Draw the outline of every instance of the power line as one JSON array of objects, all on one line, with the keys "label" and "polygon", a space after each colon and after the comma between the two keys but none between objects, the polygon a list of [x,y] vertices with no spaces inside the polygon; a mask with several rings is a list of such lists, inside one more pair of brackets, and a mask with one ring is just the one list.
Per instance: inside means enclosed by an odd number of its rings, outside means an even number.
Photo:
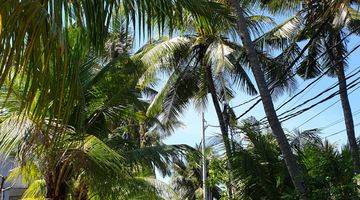
[{"label": "power line", "polygon": [[[342,118],[335,121],[331,123],[330,123],[327,125],[320,128],[318,129],[323,130],[324,130],[334,126],[344,121],[344,117],[342,117]],[[360,109],[358,110],[357,110],[354,112],[352,114],[353,117],[359,115],[360,113]]]},{"label": "power line", "polygon": [[[287,74],[298,61],[302,56],[310,45],[312,41],[316,38],[316,36],[311,38],[310,38],[309,42],[308,42],[299,54],[293,61],[286,69],[284,74],[279,78],[278,78],[276,82],[272,84],[273,86],[273,87],[269,89],[272,90],[277,87],[275,86],[282,80],[280,79],[284,78]],[[359,26],[344,37],[337,43],[335,44],[331,47],[325,50],[325,52],[324,52],[311,62],[310,64],[312,64],[325,55],[326,55],[327,52],[331,50],[344,41],[350,36],[360,29],[360,26]],[[260,97],[260,95],[259,95],[255,97],[246,102],[240,104],[232,107],[230,108],[236,108],[251,102]],[[291,76],[293,77],[289,77],[287,80],[294,77],[297,74],[295,73]],[[319,33],[321,29],[318,29],[317,33]],[[323,26],[326,22],[325,22],[321,25]]]},{"label": "power line", "polygon": [[[338,43],[333,46],[329,48],[314,60],[313,59],[312,63],[319,59],[323,56],[326,55],[327,51],[328,51],[334,48],[348,37],[356,31],[353,31],[351,32],[340,40]],[[251,106],[251,107],[238,117],[236,119],[238,120],[250,111],[259,103],[260,103],[261,99],[260,99]],[[360,44],[356,46],[344,57],[344,59],[348,57],[356,50],[360,47]],[[327,70],[319,77],[314,81],[313,81],[314,83],[318,80],[323,76],[328,73],[328,72],[331,68],[332,67],[328,67],[328,70]],[[245,103],[251,102],[252,101],[259,97],[259,94],[258,96],[252,99]],[[273,90],[276,85],[275,83],[272,88],[269,90],[273,91]],[[341,62],[337,62],[331,65],[334,66]],[[302,90],[301,92],[296,94],[297,95],[298,95],[306,90]],[[295,72],[292,77],[289,78],[291,78],[295,76],[296,74]],[[356,27],[358,28],[354,30],[356,30],[360,29],[360,27]],[[233,107],[238,107],[242,105],[237,105],[239,106],[235,106]],[[287,102],[285,103],[287,103],[291,101],[291,100]],[[242,106],[244,104],[243,102]],[[264,119],[263,117],[262,121]],[[278,82],[280,81],[279,79]]]},{"label": "power line", "polygon": [[307,120],[301,124],[295,129],[297,129],[304,125],[321,114],[329,109],[338,103],[340,100],[338,100],[336,101],[329,106],[324,109],[323,110],[319,112],[315,115]]},{"label": "power line", "polygon": [[259,95],[249,100],[235,106],[234,106],[230,108],[233,109],[247,104],[259,98],[260,96]]},{"label": "power line", "polygon": [[[311,101],[316,99],[322,95],[336,87],[339,83],[338,81],[337,84],[333,85],[330,87],[321,92],[320,95],[318,95],[313,98],[309,99],[303,103],[295,107],[280,114],[279,116],[285,115],[285,114],[290,112],[293,111],[297,110],[298,108],[303,106]],[[349,56],[357,49],[360,47],[360,44],[356,46],[343,58],[345,59]],[[327,70],[319,77],[310,84],[312,84],[319,80],[323,75],[327,74],[331,67],[328,67],[328,70]],[[351,75],[346,78],[345,81],[350,78],[351,78],[357,74],[360,73],[360,70],[358,70],[358,71]],[[300,93],[305,91],[305,88],[298,93],[295,95],[299,95]],[[266,118],[267,117],[263,117],[260,121],[264,121]],[[335,63],[332,65],[337,65],[340,61]],[[290,102],[293,98],[286,102],[286,103]],[[356,67],[351,73],[357,69]]]},{"label": "power line", "polygon": [[[307,100],[291,109],[286,111],[279,115],[278,116],[282,122],[285,121],[286,121],[296,116],[301,114],[309,109],[310,109],[326,101],[331,99],[339,94],[339,91],[334,92],[330,94],[330,95],[316,103],[306,108],[301,110],[294,113],[289,114],[285,115],[287,113],[298,110],[298,108],[299,108],[312,101],[318,98],[327,92],[331,90],[336,87],[339,83],[338,81],[338,83],[326,89],[320,93],[316,96]],[[360,77],[359,77],[348,84],[347,85],[347,89],[350,89],[360,83]],[[360,73],[360,70],[358,70],[358,71],[351,75],[346,78],[347,79],[349,79]],[[259,121],[263,121],[264,124],[265,122],[266,116]],[[323,112],[330,108],[332,105],[331,106],[322,111]],[[322,113],[317,113],[320,114]],[[317,116],[312,116],[315,117]]]},{"label": "power line", "polygon": [[[328,48],[321,54],[310,63],[309,65],[311,65],[313,64],[322,57],[324,56],[331,50],[338,47],[338,45],[345,41],[346,39],[360,29],[360,26],[359,26],[348,34],[335,44],[332,46]],[[305,51],[310,45],[311,44],[311,40],[315,39],[316,37],[312,38],[310,40],[300,53],[298,57],[293,61],[285,71],[285,72],[273,85],[272,89],[276,87],[276,83],[277,84],[282,80],[280,79],[284,78],[291,69],[297,62],[302,56],[302,55]],[[295,73],[292,75],[293,76],[287,79],[293,78],[297,74]],[[337,62],[336,64],[338,64]]]},{"label": "power line", "polygon": [[[343,130],[336,132],[327,136],[322,139],[324,139],[334,136],[346,131],[346,129],[343,129]],[[360,123],[358,123],[353,126],[356,127],[360,125]]]},{"label": "power line", "polygon": [[[296,106],[295,107],[280,114],[279,117],[280,117],[286,114],[296,110],[301,107],[310,102],[318,98],[324,94],[330,91],[340,84],[340,82],[339,82],[334,85],[326,89],[321,92],[316,96],[311,98]],[[354,83],[356,86],[358,83],[356,81],[360,80],[360,77],[358,77],[358,78],[354,80],[348,84],[347,83],[347,87],[353,87]],[[347,79],[351,78],[356,75],[360,73],[360,68],[357,72],[350,76],[346,78]],[[330,95],[328,96],[336,96],[339,92],[340,91],[335,91],[337,92],[334,92]],[[343,80],[345,81],[347,80]]]},{"label": "power line", "polygon": [[288,107],[291,107],[289,108],[293,107],[302,99],[317,85],[315,84],[314,83],[310,89],[309,87],[309,91],[308,89],[304,94],[300,95],[302,96],[300,97]]},{"label": "power line", "polygon": [[[283,122],[293,118],[299,115],[304,113],[304,112],[309,110],[316,106],[325,102],[331,99],[339,94],[339,91],[333,93],[332,94],[318,102],[313,104],[309,106],[308,107],[296,112],[297,113],[290,114],[282,118],[281,117],[281,122]],[[348,90],[356,86],[356,85],[360,84],[360,81],[357,82],[351,85],[347,88]],[[355,91],[359,89],[360,87],[360,86],[359,86],[354,89],[354,90],[349,93],[350,94]],[[360,77],[359,78],[360,80]]]},{"label": "power line", "polygon": [[[318,102],[308,107],[296,112],[285,116],[280,119],[280,122],[284,122],[298,116],[318,105],[327,101],[331,99],[339,94],[339,91],[333,93],[332,94]],[[341,100],[338,100],[326,108],[310,118],[310,119],[307,120],[299,126],[296,128],[299,128],[324,112],[333,106],[337,104],[336,103],[340,101]],[[352,84],[349,84],[347,89],[349,90],[359,84],[360,84],[360,81],[356,81],[358,82],[352,82]],[[353,90],[349,92],[349,95],[360,88],[360,85]],[[261,124],[266,124],[266,122],[262,122]],[[359,80],[360,78],[360,77],[358,78]]]},{"label": "power line", "polygon": [[242,117],[252,110],[255,106],[261,102],[261,98],[257,101],[255,102],[257,103],[255,103],[251,106],[243,113],[239,116],[235,118],[237,119],[236,120],[240,119]]},{"label": "power line", "polygon": [[[318,77],[313,81],[306,87],[293,96],[287,101],[277,108],[276,110],[278,110],[280,109],[291,101],[300,94],[306,90],[312,85],[317,82],[332,69],[333,66],[338,64],[342,61],[338,61],[330,67]],[[360,47],[360,45],[358,45],[352,49],[344,58],[345,59],[350,55],[356,50]],[[352,75],[351,75],[347,78],[352,78],[354,76],[358,73],[360,72],[360,70],[357,71],[357,72]],[[329,90],[333,89],[335,87],[339,84],[339,82],[335,85],[331,86]],[[357,69],[355,68],[350,74]]]},{"label": "power line", "polygon": [[[323,99],[316,103],[308,107],[294,113],[286,115],[284,114],[294,111],[308,103],[314,100],[336,87],[339,83],[337,83],[337,84],[328,88],[323,91],[318,95],[305,101],[304,103],[300,104],[292,109],[286,111],[279,115],[277,116],[280,118],[281,122],[283,122],[295,117],[312,108],[331,99],[339,94],[339,91],[334,92],[324,99]],[[235,118],[238,120],[245,115],[249,112],[257,105],[261,102],[261,99],[260,99],[256,102],[243,113],[239,116]],[[356,82],[354,81],[360,80],[360,77],[359,77],[346,86],[350,89],[360,83],[360,81]],[[359,69],[358,72],[357,72],[351,76],[346,78],[347,79],[352,77],[358,73],[360,73]],[[260,120],[260,122],[265,123],[264,120],[267,118],[265,117]]]}]

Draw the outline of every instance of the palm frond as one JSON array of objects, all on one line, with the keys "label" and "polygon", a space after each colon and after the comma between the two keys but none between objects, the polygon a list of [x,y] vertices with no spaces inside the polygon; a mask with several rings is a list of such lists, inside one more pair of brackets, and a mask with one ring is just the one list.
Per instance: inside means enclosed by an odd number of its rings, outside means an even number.
[{"label": "palm frond", "polygon": [[31,144],[27,143],[31,136],[31,132],[33,131],[34,127],[34,125],[32,121],[28,119],[25,119],[19,120],[19,116],[15,116],[8,119],[1,123],[0,128],[0,151],[3,155],[5,159],[9,157],[12,153],[16,152],[20,152],[25,153],[28,149],[26,148],[31,148],[30,146],[35,144]]},{"label": "palm frond", "polygon": [[[154,82],[155,76],[159,71],[163,71],[168,72],[174,69],[174,66],[168,63],[169,61],[167,58],[172,55],[173,55],[179,58],[185,53],[185,54],[189,51],[190,45],[191,47],[193,41],[187,37],[176,37],[171,39],[165,38],[159,40],[154,43],[147,46],[136,56],[143,62],[147,69],[142,76],[139,81],[139,87],[143,88]],[[182,54],[178,55],[180,52],[184,52]]]},{"label": "palm frond", "polygon": [[[48,112],[43,109],[51,107],[59,115],[63,116],[69,112],[69,105],[74,105],[74,100],[77,88],[72,84],[76,82],[77,67],[69,64],[74,45],[71,32],[72,28],[79,30],[78,38],[82,44],[76,47],[92,48],[97,52],[102,52],[106,39],[109,34],[109,28],[113,19],[113,14],[118,12],[122,8],[129,24],[131,19],[134,26],[145,29],[145,27],[150,34],[154,24],[158,24],[158,31],[162,32],[168,26],[170,30],[182,21],[182,15],[186,10],[198,17],[211,16],[209,10],[229,16],[229,11],[220,4],[203,0],[165,0],[155,0],[137,1],[133,0],[119,1],[108,0],[104,1],[67,1],[63,0],[55,1],[37,1],[1,0],[0,14],[1,18],[1,27],[0,50],[1,54],[0,67],[1,74],[0,79],[1,86],[7,78],[12,82],[19,77],[23,83],[23,95],[27,99],[22,102],[21,111],[28,111],[33,105],[35,110],[32,114],[41,118]],[[37,91],[48,91],[41,93]]]},{"label": "palm frond", "polygon": [[249,75],[243,65],[239,64],[241,63],[237,61],[238,62],[234,61],[237,60],[232,56],[230,56],[230,59],[233,60],[234,65],[234,68],[230,70],[230,76],[232,77],[234,84],[238,85],[240,89],[244,90],[247,94],[252,95],[253,95],[257,94],[257,90],[251,79],[250,79]]},{"label": "palm frond", "polygon": [[10,170],[7,179],[14,182],[18,180],[19,180],[20,177],[22,183],[25,185],[29,185],[36,181],[36,180],[40,180],[42,176],[37,166],[33,162],[29,161],[25,162],[27,163],[22,163],[22,164]]},{"label": "palm frond", "polygon": [[307,54],[300,64],[297,70],[297,72],[301,77],[306,78],[312,78],[318,76],[321,72],[321,66],[318,59],[317,59],[320,54],[324,49],[324,48],[321,42],[320,38],[315,38],[311,43],[308,49],[308,50]]},{"label": "palm frond", "polygon": [[164,87],[158,94],[148,108],[147,115],[150,116],[161,113],[161,117],[165,123],[168,120],[179,118],[178,117],[181,111],[185,109],[191,99],[194,95],[197,90],[197,81],[196,79],[197,75],[195,71],[187,70],[180,72],[176,70],[170,77]]},{"label": "palm frond", "polygon": [[22,199],[28,199],[28,200],[32,199],[41,200],[45,200],[46,190],[46,185],[45,180],[41,179],[40,180],[36,180],[31,183],[27,188],[23,194],[22,197]]},{"label": "palm frond", "polygon": [[270,17],[269,17],[262,15],[251,15],[247,17],[247,21],[249,30],[251,31],[254,36],[256,36],[261,35],[264,31],[266,27],[269,27],[274,25],[275,24],[274,20]]},{"label": "palm frond", "polygon": [[173,159],[178,159],[188,151],[193,149],[188,146],[184,145],[158,145],[156,146],[146,147],[130,151],[125,153],[125,155],[128,159],[129,163],[135,166],[134,164],[142,164],[140,166],[144,167],[146,166],[151,168],[155,167],[161,171],[165,175],[170,175],[171,171],[170,170],[170,164]]},{"label": "palm frond", "polygon": [[301,31],[302,24],[301,19],[301,15],[297,14],[284,22],[276,26],[269,31],[262,35],[254,41],[258,47],[258,48],[266,50],[277,49],[284,49],[289,45],[297,41],[294,41],[294,37]]}]

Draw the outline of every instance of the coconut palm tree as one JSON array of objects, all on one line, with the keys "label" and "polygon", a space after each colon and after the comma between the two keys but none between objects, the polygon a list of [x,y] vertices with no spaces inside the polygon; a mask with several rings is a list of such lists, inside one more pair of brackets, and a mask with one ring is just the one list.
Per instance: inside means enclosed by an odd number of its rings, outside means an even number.
[{"label": "coconut palm tree", "polygon": [[[329,0],[319,1],[294,1],[288,2],[272,0],[263,4],[263,6],[269,9],[273,12],[280,12],[284,9],[292,9],[296,11],[295,16],[285,22],[286,26],[290,27],[292,34],[288,36],[292,38],[294,42],[308,40],[308,44],[304,47],[303,54],[307,50],[307,54],[295,68],[295,72],[305,79],[310,79],[325,73],[331,77],[337,77],[338,81],[340,98],[344,116],[347,135],[353,157],[355,172],[359,170],[360,162],[359,148],[356,142],[354,124],[347,92],[347,86],[345,74],[347,63],[348,54],[346,46],[346,38],[345,34],[358,34],[360,25],[360,13],[352,7],[360,4],[358,1],[333,1]],[[300,53],[299,58],[303,57]]]},{"label": "coconut palm tree", "polygon": [[[207,101],[207,94],[210,93],[212,100],[219,122],[224,144],[226,155],[229,159],[231,156],[231,146],[229,142],[229,136],[228,129],[230,125],[231,113],[228,103],[232,97],[232,87],[239,86],[251,95],[256,93],[255,87],[252,84],[246,72],[249,60],[242,47],[232,42],[225,36],[229,33],[234,32],[232,25],[227,23],[216,16],[215,15],[210,26],[206,26],[191,19],[186,20],[189,22],[188,34],[170,39],[162,39],[150,44],[139,52],[138,55],[148,68],[139,83],[141,87],[151,84],[156,78],[156,74],[160,72],[170,73],[169,78],[162,90],[154,99],[148,110],[150,116],[155,113],[162,112],[162,117],[165,121],[176,118],[191,100],[195,100],[195,105],[198,107],[204,106]],[[286,66],[283,54],[273,57],[263,53],[259,49],[259,54],[262,58],[262,62],[267,70],[266,79],[272,82],[279,79],[279,72],[283,72],[282,67]],[[261,24],[272,23],[271,19],[264,16],[249,16],[249,26],[254,34],[261,34]],[[293,86],[293,79],[289,78],[273,87],[278,94],[285,89]],[[265,41],[261,35],[256,44],[258,46],[270,46],[271,40],[278,40],[275,38],[266,38]],[[225,102],[222,110],[221,106],[221,102]],[[231,169],[231,162],[228,167]],[[287,61],[291,60],[290,56]],[[288,48],[285,52],[289,52]]]},{"label": "coconut palm tree", "polygon": [[[7,118],[1,125],[2,129],[0,133],[0,152],[8,156],[14,154],[20,165],[13,173],[30,177],[25,181],[30,184],[25,196],[45,197],[51,199],[66,199],[70,197],[81,199],[87,199],[93,196],[99,199],[106,198],[111,199],[146,198],[150,197],[158,198],[153,186],[146,181],[145,177],[154,176],[155,166],[165,174],[170,174],[168,165],[172,158],[181,154],[185,146],[168,146],[160,143],[158,131],[168,132],[174,127],[170,124],[160,124],[156,117],[148,118],[143,115],[148,104],[141,99],[143,92],[135,87],[140,76],[144,69],[141,64],[130,57],[126,44],[121,29],[116,29],[121,33],[113,32],[110,43],[115,43],[117,48],[110,48],[108,54],[103,57],[99,58],[80,45],[74,45],[72,53],[74,57],[69,64],[78,66],[79,73],[75,75],[75,83],[78,90],[76,103],[71,111],[69,121],[58,116],[54,119],[49,119],[50,114],[40,123],[32,119],[34,115],[23,114],[19,108],[23,95],[16,96],[23,88],[20,82],[15,82],[13,86],[14,92],[8,97],[6,91],[2,94],[4,98],[8,98],[5,105]],[[76,42],[79,31],[75,29],[72,36]],[[148,87],[147,92],[153,92]],[[113,23],[114,28],[119,25]],[[46,112],[52,112],[51,108]],[[30,113],[35,111],[30,109]]]},{"label": "coconut palm tree", "polygon": [[[347,51],[345,37],[344,35],[350,32],[358,34],[360,25],[360,13],[356,10],[352,8],[352,5],[360,2],[354,1],[318,1],[314,2],[310,1],[306,1],[303,9],[308,13],[305,17],[306,23],[305,25],[314,27],[313,24],[320,24],[326,22],[319,31],[315,30],[312,32],[319,32],[316,36],[312,35],[308,36],[316,38],[309,47],[309,53],[306,58],[300,66],[299,73],[301,75],[305,78],[311,78],[317,75],[322,71],[326,72],[331,77],[337,77],[339,88],[339,94],[343,111],[344,118],[348,140],[352,154],[354,164],[355,172],[359,174],[360,164],[360,160],[359,147],[356,141],[354,125],[347,89],[348,88],[345,73],[347,65]],[[317,58],[321,53],[325,54],[323,59],[315,60],[314,64],[308,64],[312,59]]]},{"label": "coconut palm tree", "polygon": [[[231,149],[229,141],[228,125],[229,127],[226,105],[222,109],[221,102],[227,102],[233,97],[232,90],[233,85],[239,86],[249,94],[256,94],[255,88],[251,82],[244,68],[235,60],[238,58],[232,55],[236,50],[238,53],[241,48],[225,37],[226,30],[231,31],[231,26],[219,16],[214,15],[210,26],[197,21],[190,16],[187,20],[188,21],[187,32],[181,36],[175,37],[170,39],[164,38],[149,44],[139,51],[138,56],[148,67],[139,83],[140,88],[153,83],[156,79],[156,75],[160,72],[166,72],[169,76],[166,83],[161,90],[155,97],[148,109],[148,116],[160,113],[164,123],[177,118],[191,101],[195,101],[195,107],[203,109],[206,105],[207,99],[207,95],[210,94],[213,106],[214,106],[218,120],[227,158],[231,158]],[[231,163],[228,163],[228,168],[231,169]]]},{"label": "coconut palm tree", "polygon": [[[104,143],[94,136],[87,136],[82,140],[70,138],[74,136],[68,135],[61,143],[59,142],[55,145],[47,145],[42,146],[47,151],[39,149],[39,145],[33,145],[29,144],[28,138],[33,139],[32,134],[33,124],[29,121],[20,124],[13,119],[2,123],[2,133],[6,132],[6,134],[2,134],[2,140],[6,142],[7,146],[2,144],[2,153],[22,148],[17,157],[21,165],[13,170],[10,176],[16,178],[20,175],[25,178],[25,183],[29,185],[28,191],[25,193],[24,198],[36,198],[63,199],[76,195],[72,190],[81,190],[84,194],[79,196],[95,195],[100,197],[106,195],[110,200],[112,195],[117,192],[124,194],[124,200],[129,195],[143,191],[147,191],[151,194],[151,186],[134,171],[130,173],[128,167],[132,162],[127,163],[124,159],[125,154],[123,155],[111,149]],[[13,126],[22,125],[22,133],[21,131]],[[35,151],[42,151],[41,155]],[[140,187],[133,187],[138,184]],[[86,187],[81,186],[85,183]],[[43,139],[42,142],[48,142]],[[11,150],[11,147],[16,148]],[[34,190],[38,191],[35,194]],[[153,192],[152,196],[156,195]],[[101,187],[100,181],[103,185]]]},{"label": "coconut palm tree", "polygon": [[227,100],[232,97],[232,92],[231,87],[233,82],[242,87],[246,91],[251,94],[255,94],[256,91],[245,71],[242,67],[231,60],[228,56],[239,47],[233,43],[218,31],[221,23],[223,23],[219,17],[212,21],[218,24],[213,27],[203,28],[202,24],[195,24],[195,33],[169,39],[165,38],[158,40],[144,47],[138,54],[141,59],[148,67],[139,83],[140,88],[146,86],[153,82],[159,72],[164,72],[170,75],[164,87],[156,96],[148,109],[147,115],[151,116],[160,112],[164,122],[178,117],[190,100],[194,100],[197,107],[204,106],[207,99],[207,93],[211,94],[213,104],[219,121],[221,132],[223,134],[226,152],[230,156],[230,148],[227,143],[228,139],[228,135],[227,126],[221,106],[221,102]]},{"label": "coconut palm tree", "polygon": [[237,146],[234,157],[234,162],[236,166],[234,173],[237,177],[236,182],[236,193],[240,198],[247,199],[247,198],[254,199],[260,199],[264,198],[269,199],[282,199],[286,194],[290,194],[294,195],[294,187],[292,186],[290,177],[280,153],[280,151],[275,139],[271,134],[262,134],[254,129],[250,124],[245,124],[240,127],[240,132],[246,136],[246,141],[243,145],[239,144]]},{"label": "coconut palm tree", "polygon": [[247,23],[246,16],[244,10],[245,9],[240,3],[240,1],[234,0],[229,0],[228,2],[230,6],[233,10],[237,18],[236,21],[236,28],[237,32],[240,37],[245,49],[249,59],[249,64],[251,68],[254,75],[265,112],[267,119],[272,130],[275,135],[283,156],[284,156],[287,168],[294,184],[299,193],[305,198],[306,194],[306,187],[302,171],[297,163],[296,159],[291,150],[291,148],[283,130],[275,110],[268,84],[265,78],[264,70],[254,44],[251,37]]},{"label": "coconut palm tree", "polygon": [[[71,56],[72,44],[70,29],[76,27],[80,33],[83,47],[93,49],[95,53],[101,53],[104,47],[104,42],[108,35],[114,16],[120,12],[127,16],[128,25],[139,27],[140,35],[150,34],[155,27],[161,32],[165,29],[171,29],[176,24],[180,23],[184,12],[189,12],[197,16],[209,16],[209,10],[222,13],[227,12],[220,4],[204,0],[154,0],[138,1],[134,0],[104,1],[68,1],[64,0],[56,1],[35,1],[1,0],[0,17],[0,65],[1,71],[0,86],[8,79],[14,81],[20,78],[24,83],[22,93],[26,98],[21,107],[25,111],[31,107],[34,102],[38,103],[35,114],[42,117],[45,112],[42,108],[54,106],[55,114],[66,116],[70,111],[69,105],[74,105],[76,89],[66,83],[72,81],[73,76],[69,76],[77,73],[77,69],[67,65]],[[48,91],[48,93],[37,94],[37,90]],[[10,89],[13,84],[9,84]]]}]

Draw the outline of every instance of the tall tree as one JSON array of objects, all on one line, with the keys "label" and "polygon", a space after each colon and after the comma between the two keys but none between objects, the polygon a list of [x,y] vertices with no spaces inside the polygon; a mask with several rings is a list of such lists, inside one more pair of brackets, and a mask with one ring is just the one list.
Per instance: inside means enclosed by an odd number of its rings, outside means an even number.
[{"label": "tall tree", "polygon": [[237,18],[236,21],[236,27],[249,59],[249,63],[255,78],[261,98],[268,122],[275,136],[285,160],[288,170],[293,182],[295,187],[304,199],[306,198],[307,189],[305,184],[304,175],[292,151],[283,129],[276,113],[270,92],[259,57],[257,53],[254,45],[251,39],[247,22],[243,8],[238,0],[229,0],[230,5],[234,12]]},{"label": "tall tree", "polygon": [[[174,162],[173,169],[174,171],[171,178],[171,185],[179,194],[182,199],[203,199],[202,169],[201,156],[201,147],[197,146],[195,151],[191,152],[186,155],[186,162],[179,160]],[[212,176],[213,174],[209,174],[210,169],[210,165],[217,162],[219,158],[215,155],[211,148],[206,148],[206,160],[208,168],[207,169],[208,178],[206,184],[210,199],[221,199],[221,189],[218,184],[220,183],[215,181]]]},{"label": "tall tree", "polygon": [[[38,103],[37,110],[34,114],[40,117],[47,112],[45,108],[56,110],[55,114],[66,116],[70,113],[69,109],[74,103],[76,93],[74,88],[66,83],[74,80],[68,74],[77,74],[76,68],[67,65],[72,49],[69,50],[69,28],[77,27],[82,34],[81,38],[84,40],[83,46],[91,46],[95,53],[101,53],[103,49],[105,40],[107,38],[113,17],[120,11],[126,15],[128,24],[139,27],[139,35],[150,34],[155,25],[160,32],[166,29],[172,29],[174,25],[180,23],[185,10],[197,16],[209,16],[209,10],[216,12],[226,12],[220,4],[203,0],[147,0],[143,1],[131,0],[125,0],[115,1],[111,0],[81,1],[73,1],[61,0],[57,1],[39,0],[33,1],[11,0],[0,0],[0,67],[1,71],[0,86],[8,79],[13,80],[20,78],[25,82],[22,94],[26,99],[22,104],[21,108],[25,111],[31,107],[34,102]],[[36,93],[40,90],[49,92]],[[13,84],[9,84],[10,89]]]},{"label": "tall tree", "polygon": [[295,73],[298,73],[302,78],[309,79],[326,73],[329,77],[336,77],[338,80],[339,92],[345,123],[348,141],[351,149],[354,165],[354,173],[359,173],[360,159],[359,148],[356,142],[354,125],[350,103],[348,97],[348,87],[345,75],[345,71],[347,66],[347,59],[349,56],[346,42],[351,34],[359,34],[360,24],[360,13],[353,7],[360,4],[359,2],[350,0],[342,1],[333,1],[329,0],[315,1],[310,0],[284,1],[271,0],[271,1],[263,1],[263,7],[275,13],[291,10],[295,11],[294,17],[284,23],[287,25],[293,34],[287,36],[293,39],[294,42],[308,40],[307,44],[298,56],[300,61],[298,65],[289,66],[295,68]]},{"label": "tall tree", "polygon": [[[19,106],[23,100],[21,96],[16,96],[23,88],[21,82],[16,82],[13,86],[14,93],[8,97],[3,91],[1,100],[8,98],[9,101],[5,101],[6,119],[1,125],[0,136],[0,152],[8,156],[13,153],[20,164],[17,171],[24,175],[32,178],[27,182],[31,184],[25,196],[45,197],[50,199],[61,200],[76,196],[80,199],[87,199],[90,194],[98,198],[119,199],[118,193],[122,194],[119,198],[142,198],[147,195],[157,196],[156,191],[143,177],[154,176],[156,167],[165,174],[169,174],[169,162],[180,153],[181,146],[168,146],[161,144],[155,131],[172,130],[170,124],[159,124],[155,117],[147,118],[142,115],[145,111],[148,104],[141,99],[143,92],[136,88],[136,84],[144,69],[140,62],[131,59],[128,51],[131,44],[127,44],[129,37],[122,33],[123,29],[114,23],[112,28],[118,28],[119,33],[112,32],[112,37],[108,43],[109,49],[108,54],[101,57],[94,56],[91,50],[78,45],[79,32],[76,28],[70,32],[73,44],[69,64],[73,67],[78,67],[79,74],[74,75],[77,90],[76,103],[71,111],[69,122],[59,116],[55,119],[49,120],[50,113],[40,124],[33,120],[33,116],[22,113]],[[43,192],[39,193],[30,192],[41,186]],[[34,171],[38,172],[35,177],[32,177]]]},{"label": "tall tree", "polygon": [[[347,79],[345,75],[345,71],[347,66],[347,62],[348,54],[346,41],[348,36],[344,35],[353,33],[358,34],[360,33],[360,13],[351,6],[356,3],[360,5],[358,1],[336,1],[325,0],[321,1],[304,1],[303,12],[307,13],[304,15],[305,25],[306,26],[316,29],[309,33],[309,37],[314,38],[312,43],[310,44],[308,54],[302,62],[298,71],[301,76],[305,78],[312,78],[322,73],[326,73],[329,77],[336,77],[338,81],[339,91],[346,129],[347,136],[353,159],[355,173],[359,173],[360,167],[360,160],[359,147],[356,141],[354,123],[348,96],[348,90]],[[319,58],[322,53],[324,56]],[[314,27],[321,27],[318,29]]]},{"label": "tall tree", "polygon": [[[232,86],[238,86],[251,95],[257,93],[245,70],[233,57],[232,53],[241,51],[241,47],[233,43],[224,35],[227,31],[231,30],[231,26],[220,16],[214,15],[210,22],[210,26],[194,19],[190,16],[188,20],[190,29],[182,36],[169,39],[161,39],[149,44],[137,54],[148,67],[139,83],[142,87],[150,84],[156,79],[156,75],[160,72],[164,72],[169,74],[166,84],[153,100],[148,110],[148,116],[161,112],[164,121],[171,120],[178,117],[191,100],[194,100],[196,107],[204,109],[207,101],[207,95],[210,94],[213,106],[214,106],[218,120],[227,158],[231,158],[231,147],[229,140],[227,112],[221,105],[221,101],[229,101],[232,96]],[[230,170],[232,164],[228,161]],[[194,35],[191,30],[196,31]]]}]

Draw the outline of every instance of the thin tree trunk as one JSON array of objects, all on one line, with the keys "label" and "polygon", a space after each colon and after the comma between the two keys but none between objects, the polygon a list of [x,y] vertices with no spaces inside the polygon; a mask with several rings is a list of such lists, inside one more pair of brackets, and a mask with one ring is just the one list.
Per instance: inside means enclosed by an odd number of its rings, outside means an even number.
[{"label": "thin tree trunk", "polygon": [[337,72],[337,74],[339,85],[339,89],[340,97],[342,105],[343,113],[345,121],[346,131],[350,148],[351,153],[353,161],[354,169],[354,171],[357,175],[359,172],[360,161],[359,152],[359,148],[356,140],[354,126],[353,118],[351,108],[348,97],[346,79],[344,69],[343,67],[339,67],[336,72]]},{"label": "thin tree trunk", "polygon": [[[337,67],[335,70],[338,79],[340,100],[341,100],[347,136],[353,161],[354,173],[357,174],[359,173],[360,165],[359,148],[356,140],[352,113],[350,103],[348,98],[347,85],[345,73],[344,58],[342,54],[338,49],[342,47],[342,40],[340,32],[332,32],[335,34],[330,34],[330,42],[334,45],[339,45],[335,48],[332,48],[332,54],[330,54],[330,58],[332,61],[333,65]],[[329,45],[325,46],[330,49]]]},{"label": "thin tree trunk", "polygon": [[220,104],[218,100],[217,94],[212,75],[212,71],[210,66],[205,64],[204,65],[206,72],[208,89],[211,95],[213,103],[218,119],[219,122],[223,140],[225,148],[225,152],[228,159],[228,166],[230,177],[230,183],[227,184],[228,189],[228,193],[230,200],[232,197],[232,178],[231,173],[232,169],[231,160],[231,153],[232,155],[228,132],[228,127],[225,120],[225,116],[223,116],[227,113],[223,113],[221,109]]},{"label": "thin tree trunk", "polygon": [[235,12],[237,16],[236,25],[237,31],[242,41],[248,56],[249,62],[257,84],[262,101],[266,116],[273,133],[275,136],[280,148],[286,164],[287,168],[292,180],[295,187],[300,194],[302,199],[306,199],[307,190],[302,172],[293,153],[283,130],[280,122],[276,113],[264,74],[261,67],[261,63],[258,57],[257,53],[251,40],[249,31],[246,23],[246,19],[243,12],[238,0],[229,0],[231,5]]}]

